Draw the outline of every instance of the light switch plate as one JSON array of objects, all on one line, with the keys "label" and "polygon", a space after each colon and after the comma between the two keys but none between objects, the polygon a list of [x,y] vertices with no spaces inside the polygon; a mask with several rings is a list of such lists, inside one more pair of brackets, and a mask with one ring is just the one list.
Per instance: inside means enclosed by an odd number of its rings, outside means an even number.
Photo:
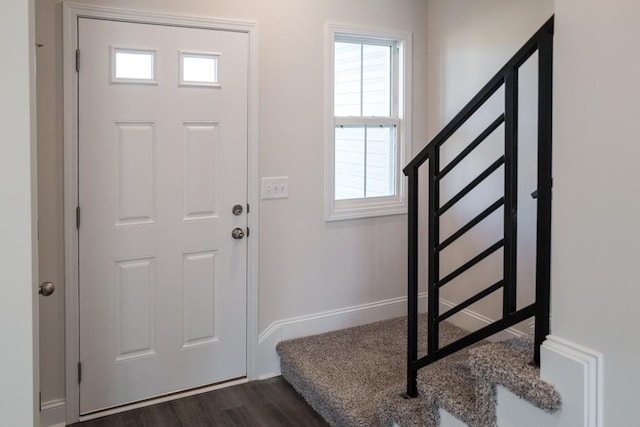
[{"label": "light switch plate", "polygon": [[288,176],[282,177],[262,177],[262,186],[261,191],[262,195],[262,199],[271,199],[288,198]]}]

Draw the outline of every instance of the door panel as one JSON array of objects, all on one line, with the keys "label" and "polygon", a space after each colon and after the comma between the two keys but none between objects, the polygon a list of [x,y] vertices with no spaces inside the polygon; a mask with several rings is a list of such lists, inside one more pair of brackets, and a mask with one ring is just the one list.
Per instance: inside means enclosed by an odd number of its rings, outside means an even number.
[{"label": "door panel", "polygon": [[[79,205],[82,213],[79,240],[80,359],[82,366],[82,381],[80,385],[80,413],[84,414],[148,398],[244,376],[246,372],[246,239],[234,240],[230,231],[236,227],[246,228],[246,214],[232,216],[232,205],[247,203],[247,117],[248,35],[244,33],[80,18],[79,25],[80,70],[79,75]],[[199,55],[216,59],[216,70],[204,77],[192,71],[181,73],[181,57],[197,61]],[[185,84],[184,79],[195,76],[208,82]]]}]

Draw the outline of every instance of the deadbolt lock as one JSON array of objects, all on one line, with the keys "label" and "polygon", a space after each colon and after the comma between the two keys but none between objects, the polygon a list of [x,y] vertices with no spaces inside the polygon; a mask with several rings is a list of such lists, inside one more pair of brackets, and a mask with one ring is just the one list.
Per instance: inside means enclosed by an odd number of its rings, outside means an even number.
[{"label": "deadbolt lock", "polygon": [[243,212],[243,207],[241,204],[237,204],[233,206],[232,211],[233,215],[238,216],[242,214]]}]

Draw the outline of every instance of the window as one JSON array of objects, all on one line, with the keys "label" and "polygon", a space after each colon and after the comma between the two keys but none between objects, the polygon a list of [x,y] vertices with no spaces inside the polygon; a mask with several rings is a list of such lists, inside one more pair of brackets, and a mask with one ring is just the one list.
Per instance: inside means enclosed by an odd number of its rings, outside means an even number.
[{"label": "window", "polygon": [[199,86],[220,87],[218,79],[218,65],[220,54],[195,53],[179,52],[180,62],[180,86]]},{"label": "window", "polygon": [[157,84],[156,73],[156,51],[150,50],[112,48],[111,50],[112,60],[112,82],[117,83],[132,83]]},{"label": "window", "polygon": [[407,107],[410,103],[405,88],[409,87],[407,70],[410,70],[408,54],[410,38],[409,34],[374,30],[367,30],[337,26],[329,26],[329,43],[327,63],[327,116],[325,174],[325,216],[327,220],[334,220],[406,213],[404,180],[401,175],[401,167],[406,162],[407,144],[410,128],[408,121]]}]

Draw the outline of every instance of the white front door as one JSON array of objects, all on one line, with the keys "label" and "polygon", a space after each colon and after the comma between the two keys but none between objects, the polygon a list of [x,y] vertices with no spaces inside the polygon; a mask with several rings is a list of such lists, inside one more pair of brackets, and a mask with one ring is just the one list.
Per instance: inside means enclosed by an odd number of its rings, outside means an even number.
[{"label": "white front door", "polygon": [[[247,175],[248,33],[80,18],[78,31],[80,59],[79,80],[78,169],[80,219],[79,234],[79,309],[81,381],[80,386],[80,414],[85,414],[143,399],[246,376],[246,238],[231,237],[234,227],[246,233]],[[242,213],[231,213],[234,205],[241,205]]]}]

